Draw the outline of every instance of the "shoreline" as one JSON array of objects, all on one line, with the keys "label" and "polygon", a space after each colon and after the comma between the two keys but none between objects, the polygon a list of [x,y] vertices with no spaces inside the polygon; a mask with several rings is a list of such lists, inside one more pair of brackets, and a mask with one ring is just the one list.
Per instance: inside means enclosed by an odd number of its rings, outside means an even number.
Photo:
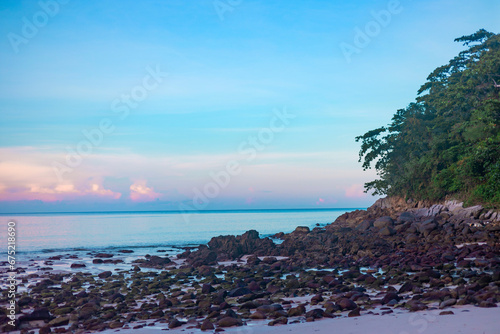
[{"label": "shoreline", "polygon": [[[149,255],[122,250],[106,253],[89,252],[86,257],[50,256],[30,264],[33,269],[17,273],[23,281],[19,295],[24,316],[18,316],[18,326],[25,331],[40,328],[42,334],[50,329],[58,333],[72,332],[119,331],[125,333],[165,329],[198,332],[215,329],[241,333],[249,329],[261,333],[287,331],[300,326],[313,327],[319,331],[328,329],[327,322],[350,325],[368,323],[372,321],[380,325],[394,315],[405,319],[413,314],[469,308],[481,316],[495,311],[500,297],[499,224],[487,223],[469,215],[467,209],[422,208],[394,213],[378,204],[366,210],[347,212],[330,225],[312,228],[298,227],[291,233],[278,233],[272,237],[281,239],[282,243],[275,243],[269,238],[260,238],[257,231],[249,231],[242,235],[213,237],[207,245],[183,248],[184,252],[165,251]],[[418,213],[433,213],[432,218]],[[435,316],[441,319],[455,316]]]}]

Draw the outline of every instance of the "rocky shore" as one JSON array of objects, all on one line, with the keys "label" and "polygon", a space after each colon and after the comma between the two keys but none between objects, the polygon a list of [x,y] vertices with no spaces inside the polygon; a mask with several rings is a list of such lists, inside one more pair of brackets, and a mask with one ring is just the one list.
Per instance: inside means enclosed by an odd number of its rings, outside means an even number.
[{"label": "rocky shore", "polygon": [[[239,236],[215,236],[208,244],[185,250],[174,257],[151,255],[134,259],[128,269],[112,269],[119,261],[118,254],[91,254],[93,263],[107,263],[110,269],[96,274],[86,272],[77,259],[69,259],[61,255],[47,259],[48,264],[62,260],[71,260],[73,270],[42,270],[38,273],[24,274],[27,268],[18,268],[18,276],[24,289],[18,293],[16,328],[8,326],[5,307],[0,318],[1,331],[73,333],[93,332],[108,329],[137,329],[149,326],[165,329],[181,328],[213,332],[258,321],[270,326],[291,326],[295,323],[319,321],[323,318],[363,317],[368,314],[381,316],[397,312],[416,312],[424,310],[436,310],[438,315],[453,315],[455,306],[472,305],[483,308],[497,307],[500,297],[500,212],[479,207],[463,208],[461,203],[450,201],[438,204],[406,201],[396,198],[380,199],[371,208],[346,213],[327,226],[297,227],[291,234],[279,233],[270,238],[260,238],[258,231],[249,231]],[[1,303],[6,306],[7,296],[3,293]]]}]

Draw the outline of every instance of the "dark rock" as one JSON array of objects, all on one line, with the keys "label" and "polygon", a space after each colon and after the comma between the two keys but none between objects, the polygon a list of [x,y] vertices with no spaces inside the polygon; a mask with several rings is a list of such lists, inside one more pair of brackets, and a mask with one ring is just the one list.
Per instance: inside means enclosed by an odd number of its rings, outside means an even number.
[{"label": "dark rock", "polygon": [[53,318],[50,314],[48,309],[46,308],[39,308],[34,310],[33,310],[31,314],[25,315],[20,316],[19,319],[20,322],[24,322],[38,320],[49,321],[53,319]]},{"label": "dark rock", "polygon": [[383,236],[391,236],[395,234],[396,233],[394,229],[392,227],[388,226],[386,227],[382,227],[384,228],[380,229],[379,234]]},{"label": "dark rock", "polygon": [[453,298],[450,298],[445,300],[440,303],[439,308],[442,309],[456,304],[457,300]]},{"label": "dark rock", "polygon": [[266,314],[272,312],[283,310],[283,307],[279,304],[272,304],[270,305],[262,305],[258,307],[257,306],[257,311],[259,311]]},{"label": "dark rock", "polygon": [[202,290],[201,290],[203,294],[207,294],[215,291],[215,289],[211,286],[213,285],[207,284],[203,284],[202,286]]},{"label": "dark rock", "polygon": [[406,211],[400,214],[397,220],[398,223],[401,224],[409,222],[410,223],[414,221],[415,220],[415,216],[412,212]]},{"label": "dark rock", "polygon": [[251,319],[258,320],[262,320],[267,318],[266,314],[260,311],[257,311],[255,312],[248,317]]},{"label": "dark rock", "polygon": [[179,327],[187,323],[185,322],[177,320],[179,319],[174,318],[171,320],[170,321],[168,325],[168,328],[171,329]]},{"label": "dark rock", "polygon": [[260,258],[254,255],[252,255],[247,258],[247,264],[252,265],[257,265],[262,261],[259,259]]},{"label": "dark rock", "polygon": [[99,278],[104,279],[109,277],[112,276],[112,272],[110,271],[105,271],[98,274],[98,276]]},{"label": "dark rock", "polygon": [[215,329],[215,327],[211,321],[209,319],[205,319],[202,323],[200,327],[201,330],[203,331],[207,330],[211,330]]},{"label": "dark rock", "polygon": [[429,234],[431,232],[436,229],[438,225],[434,219],[430,219],[418,224],[417,224],[419,232],[425,235]]},{"label": "dark rock", "polygon": [[236,288],[230,291],[229,290],[228,296],[231,297],[237,297],[242,296],[247,294],[251,294],[252,292],[251,290],[245,287],[238,287],[240,288]]},{"label": "dark rock", "polygon": [[297,307],[291,308],[288,311],[288,316],[291,317],[298,316],[302,316],[306,311],[305,307],[302,305],[298,305]]},{"label": "dark rock", "polygon": [[364,220],[355,228],[359,231],[364,232],[368,230],[369,228],[373,226],[373,222],[370,220]]},{"label": "dark rock", "polygon": [[405,303],[405,307],[409,309],[410,312],[414,312],[427,309],[427,306],[419,301],[417,300],[412,300],[414,299],[410,300]]},{"label": "dark rock", "polygon": [[346,298],[342,298],[341,300],[337,302],[337,305],[343,310],[353,310],[357,308],[357,304],[353,301],[350,299]]},{"label": "dark rock", "polygon": [[306,318],[308,318],[319,319],[324,317],[324,313],[325,313],[323,309],[317,308],[315,309],[313,309],[307,312],[306,313]]},{"label": "dark rock", "polygon": [[82,268],[86,267],[86,265],[82,263],[74,263],[72,264],[71,264],[70,268]]},{"label": "dark rock", "polygon": [[228,327],[237,326],[241,326],[243,325],[242,320],[231,317],[225,317],[217,321],[217,325],[221,327]]},{"label": "dark rock", "polygon": [[388,216],[384,216],[379,218],[374,221],[373,226],[379,229],[381,229],[385,227],[392,227],[394,224],[394,222],[392,218]]},{"label": "dark rock", "polygon": [[41,334],[47,334],[52,332],[51,327],[47,325],[48,326],[41,327],[38,333]]},{"label": "dark rock", "polygon": [[355,317],[360,316],[360,309],[359,307],[353,310],[348,313],[348,317]]},{"label": "dark rock", "polygon": [[386,304],[393,300],[399,301],[401,299],[396,292],[389,292],[382,298],[381,302],[382,304]]},{"label": "dark rock", "polygon": [[120,328],[123,327],[124,323],[119,321],[114,321],[110,323],[108,324],[110,325],[108,325],[110,329]]},{"label": "dark rock", "polygon": [[275,320],[270,321],[268,324],[268,326],[282,325],[286,325],[288,323],[288,319],[284,317],[282,317]]},{"label": "dark rock", "polygon": [[294,231],[294,233],[308,233],[310,232],[310,228],[306,226],[298,226]]},{"label": "dark rock", "polygon": [[398,291],[399,295],[400,294],[408,292],[411,292],[413,290],[414,286],[411,282],[405,282],[400,288]]},{"label": "dark rock", "polygon": [[65,316],[66,317],[59,317],[54,319],[49,322],[49,326],[55,327],[68,325],[69,323],[69,317]]},{"label": "dark rock", "polygon": [[113,254],[103,253],[99,253],[94,256],[97,258],[110,258],[114,256]]}]

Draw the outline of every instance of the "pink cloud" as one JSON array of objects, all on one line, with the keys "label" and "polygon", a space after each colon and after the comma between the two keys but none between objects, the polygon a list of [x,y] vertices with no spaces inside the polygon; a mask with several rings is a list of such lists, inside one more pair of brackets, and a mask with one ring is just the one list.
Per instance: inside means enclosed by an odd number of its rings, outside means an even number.
[{"label": "pink cloud", "polygon": [[353,184],[345,189],[345,196],[348,198],[362,198],[368,196],[366,195],[368,194],[364,193],[364,186],[360,184]]},{"label": "pink cloud", "polygon": [[158,193],[157,193],[151,188],[146,186],[146,181],[144,180],[138,180],[131,185],[130,188],[131,193],[130,194],[130,199],[134,201],[149,201],[154,200],[161,197],[162,195]]}]

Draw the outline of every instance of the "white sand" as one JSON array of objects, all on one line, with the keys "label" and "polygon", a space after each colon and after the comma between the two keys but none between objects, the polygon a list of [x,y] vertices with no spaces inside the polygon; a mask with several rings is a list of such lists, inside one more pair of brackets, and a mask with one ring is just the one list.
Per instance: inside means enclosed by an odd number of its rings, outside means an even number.
[{"label": "white sand", "polygon": [[[321,319],[314,322],[283,325],[271,327],[266,325],[268,321],[251,321],[249,326],[226,328],[224,333],[243,334],[305,334],[309,333],[318,334],[329,334],[333,333],[350,334],[442,334],[452,333],[473,334],[500,334],[500,308],[481,308],[470,306],[459,306],[445,309],[454,311],[454,315],[438,315],[442,310],[423,311],[414,313],[404,312],[385,315],[362,315],[361,317],[349,318]],[[203,332],[198,329],[186,329],[187,326],[165,331],[166,324],[159,324],[155,326],[134,330],[129,329],[107,330],[100,333],[107,334],[116,333],[125,334],[174,333],[182,334],[199,333],[213,333],[213,330]]]}]

